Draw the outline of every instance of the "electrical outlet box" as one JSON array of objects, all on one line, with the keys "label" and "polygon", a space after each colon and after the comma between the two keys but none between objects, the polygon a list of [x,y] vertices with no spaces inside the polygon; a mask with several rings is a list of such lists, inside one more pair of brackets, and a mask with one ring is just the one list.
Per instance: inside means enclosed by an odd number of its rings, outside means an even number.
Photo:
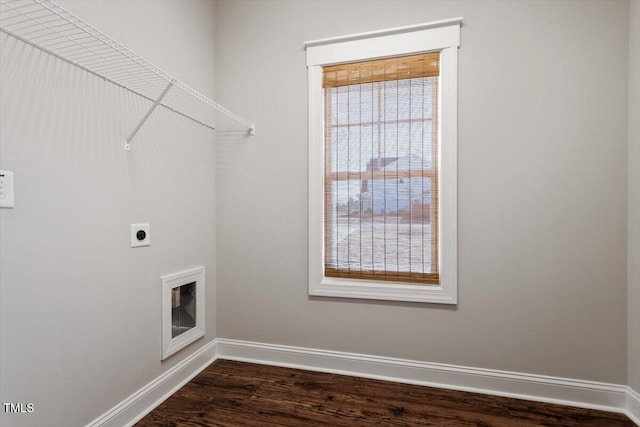
[{"label": "electrical outlet box", "polygon": [[0,170],[0,208],[14,208],[14,191],[13,176],[13,172],[9,171],[4,171]]},{"label": "electrical outlet box", "polygon": [[131,246],[132,248],[137,247],[150,246],[150,223],[142,223],[140,224],[130,224]]}]

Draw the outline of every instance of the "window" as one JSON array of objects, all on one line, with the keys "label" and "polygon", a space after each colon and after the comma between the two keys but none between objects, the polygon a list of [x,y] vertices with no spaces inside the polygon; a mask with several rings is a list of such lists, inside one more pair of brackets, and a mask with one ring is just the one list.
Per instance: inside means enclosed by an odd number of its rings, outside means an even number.
[{"label": "window", "polygon": [[447,303],[457,303],[456,199],[457,61],[460,19],[452,20],[306,43],[309,75],[309,140],[310,144],[309,211],[309,291],[310,295]]}]

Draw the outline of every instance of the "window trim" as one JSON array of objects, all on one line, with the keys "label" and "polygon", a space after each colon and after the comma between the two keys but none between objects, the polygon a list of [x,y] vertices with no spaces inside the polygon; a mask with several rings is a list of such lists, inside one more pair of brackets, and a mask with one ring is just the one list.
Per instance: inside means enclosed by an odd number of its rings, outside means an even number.
[{"label": "window trim", "polygon": [[[306,42],[309,98],[309,295],[316,296],[453,304],[457,304],[457,53],[462,17],[448,20]],[[340,63],[371,60],[386,57],[414,54],[437,50],[441,50],[440,65],[440,168],[439,172],[440,192],[439,215],[440,243],[440,285],[430,285],[325,277],[324,270],[324,114],[322,83],[322,67]]]}]

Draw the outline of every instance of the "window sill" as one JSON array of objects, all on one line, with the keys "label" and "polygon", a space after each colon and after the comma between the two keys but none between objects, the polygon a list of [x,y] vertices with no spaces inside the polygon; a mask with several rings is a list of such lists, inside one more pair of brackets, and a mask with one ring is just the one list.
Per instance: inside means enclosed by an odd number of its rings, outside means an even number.
[{"label": "window sill", "polygon": [[333,278],[328,278],[324,277],[320,283],[314,286],[310,286],[309,293],[312,296],[369,299],[379,300],[447,304],[457,304],[457,293],[441,286],[433,285],[415,285],[399,282],[386,282]]}]

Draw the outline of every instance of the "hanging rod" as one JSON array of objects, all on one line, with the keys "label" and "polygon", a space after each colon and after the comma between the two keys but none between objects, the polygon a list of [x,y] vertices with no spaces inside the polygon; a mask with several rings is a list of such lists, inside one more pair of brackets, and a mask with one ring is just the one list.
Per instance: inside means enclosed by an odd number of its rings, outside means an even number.
[{"label": "hanging rod", "polygon": [[126,89],[152,102],[152,106],[126,139],[125,148],[129,149],[131,141],[153,111],[159,105],[168,108],[180,115],[219,132],[242,131],[251,135],[255,135],[255,124],[244,119],[162,70],[65,9],[50,0],[0,0],[0,31],[1,31],[118,86]]}]

